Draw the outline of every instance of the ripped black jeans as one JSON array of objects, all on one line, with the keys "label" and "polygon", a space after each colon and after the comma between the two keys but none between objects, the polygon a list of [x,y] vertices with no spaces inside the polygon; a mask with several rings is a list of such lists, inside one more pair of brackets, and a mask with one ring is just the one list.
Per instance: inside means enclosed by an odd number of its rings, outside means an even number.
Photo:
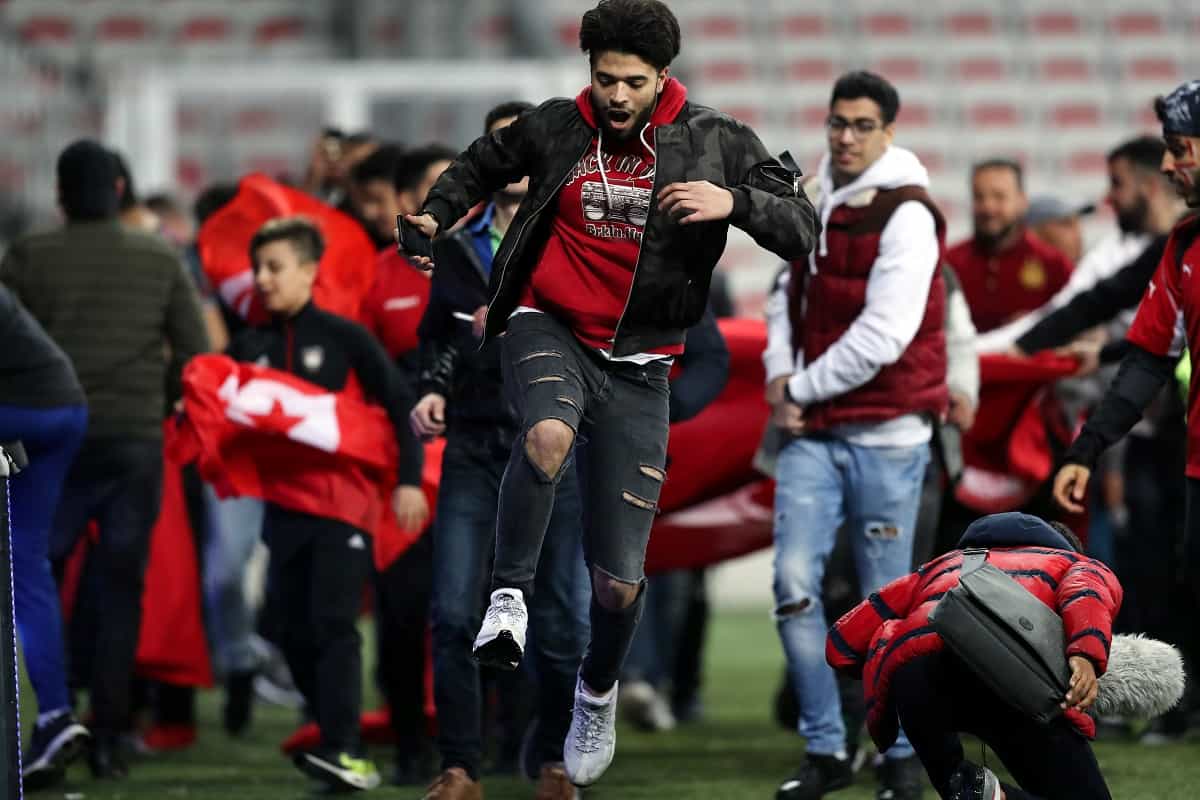
[{"label": "ripped black jeans", "polygon": [[[592,570],[627,584],[643,587],[645,552],[665,473],[669,418],[669,364],[658,360],[645,365],[608,361],[579,342],[567,327],[547,313],[523,313],[512,317],[502,341],[506,394],[522,416],[521,435],[516,439],[500,490],[493,588],[519,588],[529,600],[559,478],[568,469],[577,468],[581,488],[584,555]],[[592,638],[583,666],[583,679],[594,691],[604,691],[614,683],[626,656],[643,605],[644,591],[630,607],[616,611],[602,608],[593,597],[591,610]],[[570,452],[555,475],[546,474],[526,453],[526,434],[545,420],[559,420],[576,433]]]}]

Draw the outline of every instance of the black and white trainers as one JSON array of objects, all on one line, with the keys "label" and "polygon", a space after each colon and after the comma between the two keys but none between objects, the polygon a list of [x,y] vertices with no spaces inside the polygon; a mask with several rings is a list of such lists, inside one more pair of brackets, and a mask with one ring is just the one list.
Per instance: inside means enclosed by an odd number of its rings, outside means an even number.
[{"label": "black and white trainers", "polygon": [[71,713],[65,712],[34,729],[29,747],[24,755],[22,775],[25,787],[31,789],[47,788],[62,778],[66,767],[86,751],[91,735],[87,728],[77,721]]},{"label": "black and white trainers", "polygon": [[819,800],[826,794],[849,786],[853,783],[854,775],[849,757],[840,758],[829,755],[807,754],[805,760],[795,774],[779,786],[776,793],[776,800]]},{"label": "black and white trainers", "polygon": [[968,761],[964,761],[957,772],[950,778],[949,795],[949,800],[1001,800],[1004,796],[1000,781],[996,775],[988,768],[976,765]]},{"label": "black and white trainers", "polygon": [[480,665],[506,670],[515,670],[520,662],[525,648],[528,619],[528,614],[520,589],[498,589],[492,592],[489,606],[473,647],[473,656]]}]

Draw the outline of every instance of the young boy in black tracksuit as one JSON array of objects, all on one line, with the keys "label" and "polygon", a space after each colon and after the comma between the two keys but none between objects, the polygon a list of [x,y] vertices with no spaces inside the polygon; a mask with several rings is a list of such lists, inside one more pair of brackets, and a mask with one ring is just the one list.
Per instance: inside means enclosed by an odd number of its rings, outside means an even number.
[{"label": "young boy in black tracksuit", "polygon": [[[360,756],[358,737],[361,696],[361,641],[356,625],[363,589],[373,567],[370,534],[336,519],[297,512],[268,503],[262,530],[272,553],[268,587],[282,613],[280,641],[295,680],[321,730],[321,746],[314,751],[297,755],[298,768],[336,788],[370,789],[380,784],[375,765]],[[363,327],[313,306],[312,289],[324,243],[314,224],[297,217],[271,220],[257,232],[250,245],[256,286],[273,320],[267,325],[242,331],[228,349],[232,358],[285,370],[336,393],[344,388],[353,374],[369,400],[382,404],[392,421],[400,447],[399,488],[419,485],[423,452],[405,422],[412,398],[398,378],[384,350]]]}]

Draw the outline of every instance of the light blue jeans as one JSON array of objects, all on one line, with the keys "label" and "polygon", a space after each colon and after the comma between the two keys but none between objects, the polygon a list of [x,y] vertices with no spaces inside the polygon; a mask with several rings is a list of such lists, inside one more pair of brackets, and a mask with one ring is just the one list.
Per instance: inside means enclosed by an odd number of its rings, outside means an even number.
[{"label": "light blue jeans", "polygon": [[263,655],[255,644],[255,628],[256,610],[250,606],[244,588],[248,566],[257,544],[261,540],[264,511],[263,500],[251,497],[235,497],[220,499],[210,485],[205,484],[204,491],[209,529],[205,549],[203,578],[214,664],[221,675],[251,671],[261,666]]},{"label": "light blue jeans", "polygon": [[[776,474],[774,588],[777,624],[800,709],[799,732],[806,740],[808,754],[832,755],[845,750],[846,736],[835,675],[825,658],[827,627],[821,596],[826,565],[843,525],[849,536],[863,597],[910,572],[914,532],[924,474],[930,457],[928,444],[911,447],[862,447],[834,437],[803,437],[788,443],[779,455]],[[903,732],[886,754],[888,758],[905,758],[914,754]]]}]

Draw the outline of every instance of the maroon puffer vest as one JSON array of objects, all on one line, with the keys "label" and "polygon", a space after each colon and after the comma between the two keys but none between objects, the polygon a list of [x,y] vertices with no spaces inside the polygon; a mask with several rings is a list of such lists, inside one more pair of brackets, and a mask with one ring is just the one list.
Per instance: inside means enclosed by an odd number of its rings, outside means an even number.
[{"label": "maroon puffer vest", "polygon": [[[865,306],[867,282],[877,256],[882,232],[895,209],[906,201],[922,202],[934,216],[941,252],[945,250],[945,220],[925,190],[917,185],[877,191],[870,203],[862,207],[839,206],[831,216],[826,230],[827,256],[815,255],[816,274],[811,274],[807,261],[792,262],[789,304],[793,352],[803,351],[806,364],[813,362],[846,332]],[[923,413],[940,417],[947,409],[945,322],[946,293],[940,268],[935,270],[925,301],[925,314],[915,337],[898,361],[884,368],[868,383],[841,396],[804,409],[808,430],[819,430],[846,423],[881,422],[911,413]]]}]

